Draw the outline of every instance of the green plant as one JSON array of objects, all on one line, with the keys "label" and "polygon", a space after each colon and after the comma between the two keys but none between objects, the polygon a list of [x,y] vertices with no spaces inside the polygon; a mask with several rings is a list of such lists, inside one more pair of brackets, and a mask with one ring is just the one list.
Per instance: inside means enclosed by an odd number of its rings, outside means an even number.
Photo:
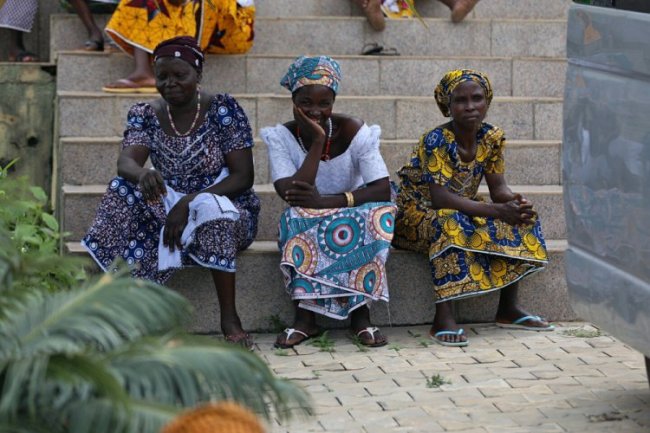
[{"label": "green plant", "polygon": [[439,374],[436,374],[426,378],[426,384],[427,388],[438,388],[443,385],[447,384],[451,384],[451,381],[448,380]]},{"label": "green plant", "polygon": [[397,344],[391,344],[388,346],[388,350],[393,350],[397,352],[398,352],[403,348],[399,345]]},{"label": "green plant", "polygon": [[365,352],[369,351],[369,348],[363,344],[362,343],[360,337],[357,335],[352,335],[351,339],[353,343],[357,348],[360,352]]},{"label": "green plant", "polygon": [[[52,290],[60,290],[69,287],[84,278],[82,259],[65,259],[59,256],[59,246],[64,234],[60,234],[58,222],[52,215],[47,207],[48,201],[45,192],[39,187],[30,186],[26,177],[14,178],[8,176],[8,169],[17,162],[15,160],[4,167],[0,167],[0,226],[3,230],[0,239],[2,246],[0,250],[0,287],[15,289],[15,294],[23,294],[28,291],[41,289]],[[14,278],[17,274],[21,278]]]},{"label": "green plant", "polygon": [[328,331],[324,331],[320,336],[312,338],[308,341],[308,344],[319,348],[321,352],[333,352],[335,351],[334,347],[335,343],[328,335]]},{"label": "green plant", "polygon": [[277,348],[274,353],[276,357],[277,356],[288,356],[289,354],[289,352],[285,349]]},{"label": "green plant", "polygon": [[272,333],[280,333],[284,331],[288,326],[283,320],[281,320],[279,316],[274,314],[269,317],[270,325],[271,323],[270,329]]},{"label": "green plant", "polygon": [[[9,190],[13,198],[27,203],[21,212],[0,208],[0,431],[27,433],[158,433],[163,425],[184,409],[207,401],[227,399],[238,401],[264,416],[290,417],[296,409],[309,413],[311,409],[308,394],[290,382],[275,377],[264,362],[255,354],[207,337],[189,335],[180,329],[191,313],[189,302],[175,292],[156,284],[127,277],[126,270],[81,281],[73,272],[60,277],[61,270],[78,272],[79,262],[69,257],[60,257],[47,238],[41,245],[51,245],[46,248],[37,248],[28,242],[28,252],[20,250],[25,246],[16,235],[16,228],[28,223],[40,230],[47,219],[33,220],[40,208],[33,205],[33,193],[24,197],[14,187],[19,184],[7,179],[5,170],[0,177],[0,200],[7,200]],[[35,280],[38,274],[51,277],[45,285]]]},{"label": "green plant", "polygon": [[430,343],[426,340],[419,340],[419,345],[426,348],[427,346],[428,348]]}]

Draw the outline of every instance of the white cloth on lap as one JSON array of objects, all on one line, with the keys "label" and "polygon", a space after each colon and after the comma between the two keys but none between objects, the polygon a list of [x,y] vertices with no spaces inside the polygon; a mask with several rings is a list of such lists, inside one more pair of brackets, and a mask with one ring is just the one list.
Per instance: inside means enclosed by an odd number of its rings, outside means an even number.
[{"label": "white cloth on lap", "polygon": [[[224,219],[235,221],[239,218],[239,212],[232,202],[225,196],[209,193],[199,193],[189,204],[189,212],[188,221],[181,237],[181,242],[184,247],[188,246],[193,240],[196,229],[203,224],[209,221]],[[181,251],[176,247],[173,253],[163,242],[163,238],[164,226],[160,230],[160,236],[158,248],[158,270],[161,271],[171,268],[180,268],[182,264]],[[186,195],[176,191],[168,185],[166,185],[167,193],[163,200],[165,208],[165,212],[167,216],[176,203]],[[227,168],[223,168],[221,173],[211,186],[220,182],[228,176],[229,172]]]}]

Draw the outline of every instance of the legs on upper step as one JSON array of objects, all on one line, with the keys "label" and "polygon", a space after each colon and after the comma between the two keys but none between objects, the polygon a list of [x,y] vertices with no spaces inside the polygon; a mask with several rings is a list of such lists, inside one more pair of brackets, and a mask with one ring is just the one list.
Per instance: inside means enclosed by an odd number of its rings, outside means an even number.
[{"label": "legs on upper step", "polygon": [[438,0],[444,4],[451,9],[451,18],[452,22],[457,23],[462,21],[473,9],[479,0]]}]

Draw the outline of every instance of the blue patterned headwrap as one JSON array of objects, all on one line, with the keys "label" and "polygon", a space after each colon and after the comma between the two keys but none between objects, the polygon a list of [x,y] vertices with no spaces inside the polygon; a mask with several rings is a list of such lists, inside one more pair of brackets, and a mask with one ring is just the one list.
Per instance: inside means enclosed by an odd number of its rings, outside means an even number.
[{"label": "blue patterned headwrap", "polygon": [[436,87],[434,93],[437,104],[443,115],[448,118],[451,115],[449,105],[451,100],[451,96],[456,87],[460,84],[467,81],[473,81],[477,83],[484,89],[488,108],[493,98],[493,93],[491,84],[487,76],[481,72],[469,69],[457,69],[447,72]]},{"label": "blue patterned headwrap", "polygon": [[296,58],[280,82],[281,86],[285,87],[293,93],[298,89],[304,86],[318,84],[326,86],[333,90],[335,94],[338,92],[339,83],[342,77],[340,66],[336,61],[327,56],[309,57],[301,56]]}]

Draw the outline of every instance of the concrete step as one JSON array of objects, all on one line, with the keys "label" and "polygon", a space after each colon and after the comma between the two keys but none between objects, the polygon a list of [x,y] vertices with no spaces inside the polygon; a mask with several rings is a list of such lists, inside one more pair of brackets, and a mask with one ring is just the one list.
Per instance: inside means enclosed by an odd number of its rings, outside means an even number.
[{"label": "concrete step", "polygon": [[565,57],[566,20],[489,20],[481,19],[465,21],[459,24],[453,24],[447,19],[424,19],[428,29],[415,20],[391,20],[382,33],[372,31],[364,18],[314,17],[298,17],[278,19],[263,19],[256,21],[256,40],[250,53],[287,54],[287,47],[291,47],[291,51],[300,53],[359,54],[364,44],[375,41],[386,47],[394,47],[401,55],[427,55],[492,56]]},{"label": "concrete step", "polygon": [[[467,19],[485,18],[504,19],[549,19],[564,18],[570,4],[569,0],[490,0],[479,2],[473,11],[468,15]],[[361,9],[353,2],[349,0],[280,0],[266,1],[256,1],[257,17],[282,17],[290,14],[294,16],[362,16]],[[450,10],[440,2],[431,0],[429,1],[418,1],[416,7],[419,13],[425,17],[449,18]]]},{"label": "concrete step", "polygon": [[[440,112],[433,97],[401,96],[339,96],[336,102],[335,112],[349,113],[362,118],[368,123],[381,125],[383,139],[408,139],[446,121]],[[154,99],[149,96],[133,94],[117,96],[100,92],[80,92],[62,91],[58,93],[59,105],[59,133],[60,137],[77,136],[91,137],[121,136],[129,107],[139,101]],[[487,120],[502,127],[510,140],[559,140],[562,136],[562,98],[524,97],[494,97]],[[255,135],[261,127],[272,125],[289,119],[292,105],[290,95],[245,94],[235,96],[246,112]]]},{"label": "concrete step", "polygon": [[[483,71],[490,77],[496,96],[519,96],[562,97],[566,70],[566,60],[545,58],[480,57],[368,56],[338,56],[344,76],[340,94],[350,96],[399,95],[406,96],[431,96],[436,83],[449,69],[468,68]],[[279,86],[280,79],[295,56],[269,55],[233,55],[229,56],[208,56],[202,82],[203,88],[213,91],[233,93],[264,93],[285,94],[286,90]],[[133,66],[133,60],[124,54],[87,53],[75,51],[61,51],[58,55],[57,91],[99,91],[103,85],[128,75]]]},{"label": "concrete step", "polygon": [[[250,248],[239,255],[237,267],[237,308],[245,328],[252,331],[273,329],[273,316],[288,325],[293,322],[293,307],[285,291],[279,266],[280,256],[275,242],[255,242]],[[425,324],[433,320],[435,310],[429,265],[424,255],[393,249],[387,263],[387,275],[391,300],[390,304],[374,303],[371,309],[373,323],[379,326]],[[550,254],[550,262],[546,269],[523,280],[520,286],[519,299],[522,306],[553,321],[576,320],[575,314],[570,310],[564,271],[564,253],[567,242],[560,240],[548,240],[547,244]],[[219,332],[219,310],[215,290],[208,270],[192,268],[180,271],[171,279],[169,285],[187,297],[194,305],[196,313],[191,327],[194,332],[205,333]],[[498,299],[498,292],[453,303],[459,323],[485,322],[493,321]],[[343,322],[319,318],[319,323],[326,327],[338,327],[349,326],[349,322]],[[66,244],[70,253],[85,254],[85,250],[76,242]]]},{"label": "concrete step", "polygon": [[[62,161],[60,183],[68,185],[105,184],[116,174],[116,163],[121,147],[121,137],[68,137],[60,139],[59,148],[59,161]],[[509,183],[523,185],[557,185],[561,184],[560,141],[536,141],[512,140],[507,143],[506,154],[507,179]],[[417,138],[399,140],[382,140],[381,150],[391,176],[407,162]],[[268,156],[265,144],[257,137],[253,150],[255,165],[255,184],[271,183],[268,165]]]},{"label": "concrete step", "polygon": [[[459,24],[452,24],[448,18],[425,18],[426,28],[417,20],[390,20],[382,33],[373,32],[364,17],[293,16],[280,18],[257,18],[255,24],[255,43],[250,53],[265,54],[312,54],[327,53],[331,55],[359,54],[366,43],[378,42],[387,47],[394,47],[403,55],[419,55],[434,56],[439,55],[516,57],[565,57],[566,19],[482,19],[466,20]],[[86,38],[85,32],[79,19],[73,15],[53,15],[51,22],[51,45],[54,57],[57,51],[78,49]]]},{"label": "concrete step", "polygon": [[[81,239],[94,218],[96,209],[102,196],[106,190],[106,185],[87,185],[81,186],[63,185],[62,190],[62,207],[63,231],[71,233],[72,238]],[[545,236],[550,239],[564,239],[566,235],[563,207],[562,186],[512,185],[511,189],[522,194],[533,203],[541,218]],[[277,239],[277,227],[278,217],[286,207],[286,203],[277,195],[272,185],[268,184],[255,185],[255,190],[259,196],[262,204],[259,220],[257,240],[264,241],[272,241]],[[481,186],[482,195],[487,195],[487,187]]]}]

